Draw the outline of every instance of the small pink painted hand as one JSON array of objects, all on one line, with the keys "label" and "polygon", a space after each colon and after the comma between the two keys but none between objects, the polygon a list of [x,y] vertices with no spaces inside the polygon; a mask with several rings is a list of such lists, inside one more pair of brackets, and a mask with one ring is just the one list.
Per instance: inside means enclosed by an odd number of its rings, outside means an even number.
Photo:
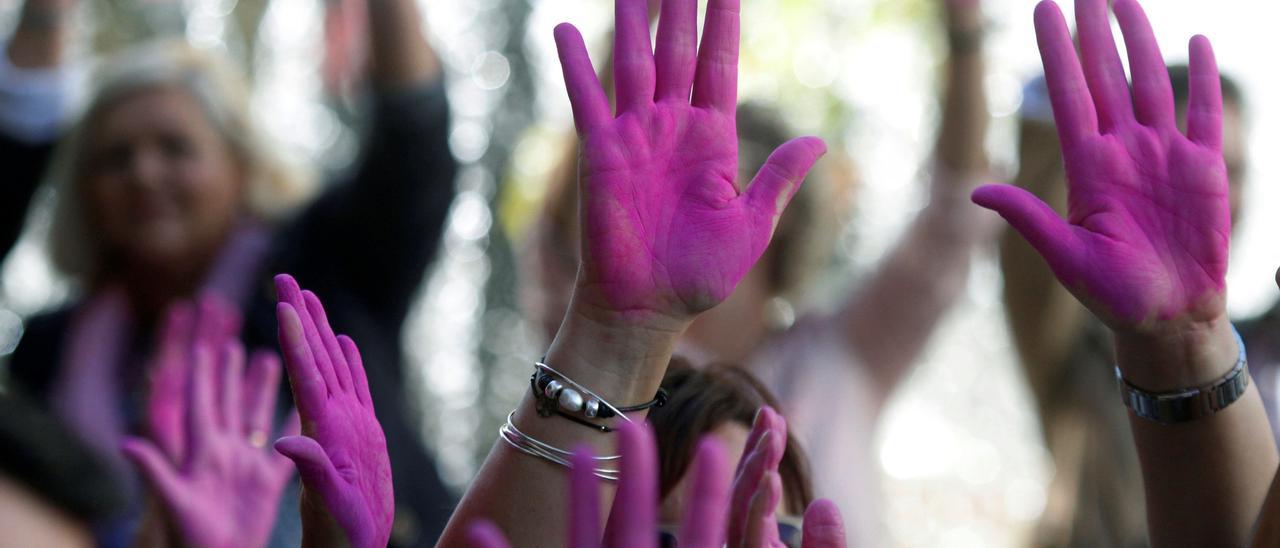
[{"label": "small pink painted hand", "polygon": [[[783,489],[778,470],[787,444],[787,427],[784,417],[766,405],[758,412],[747,439],[746,449],[738,466],[731,497],[728,536],[730,548],[782,548],[787,545],[781,540],[776,517]],[[805,548],[838,548],[846,545],[842,518],[834,504],[826,500],[816,500],[805,510],[801,544]]]},{"label": "small pink painted hand", "polygon": [[279,337],[295,399],[302,421],[302,436],[287,437],[276,442],[275,448],[296,463],[303,483],[304,536],[315,534],[306,530],[316,517],[306,515],[309,509],[323,508],[345,533],[353,546],[363,548],[386,546],[390,536],[394,507],[391,469],[384,434],[376,418],[365,372],[358,349],[350,337],[334,335],[319,299],[309,291],[301,291],[295,280],[286,274],[275,278],[279,302],[277,306]]},{"label": "small pink painted hand", "polygon": [[[172,462],[185,462],[189,383],[193,349],[199,344],[207,348],[221,348],[237,336],[240,329],[240,315],[231,304],[214,294],[201,295],[197,302],[181,301],[171,306],[162,325],[158,330],[158,336],[148,372],[150,379],[150,395],[147,401],[147,420],[149,436]],[[251,379],[247,384],[251,390],[259,390],[263,379]],[[251,373],[264,373],[267,369],[260,371],[251,367]],[[269,403],[274,406],[274,393]],[[273,369],[278,377],[279,366]]]},{"label": "small pink painted hand", "polygon": [[1036,6],[1035,26],[1069,181],[1069,210],[1066,222],[1030,193],[1009,185],[985,186],[974,192],[974,201],[1003,215],[1045,259],[1059,280],[1114,329],[1140,332],[1152,328],[1152,322],[1212,320],[1223,313],[1230,230],[1227,174],[1222,154],[1222,100],[1218,73],[1209,41],[1200,35],[1190,41],[1190,93],[1186,135],[1178,130],[1168,73],[1145,15],[1135,0],[1115,0],[1114,9],[1127,45],[1133,82],[1131,93],[1110,30],[1106,0],[1076,0],[1076,14],[1081,54],[1079,60],[1060,9],[1047,0]]},{"label": "small pink painted hand", "polygon": [[[191,361],[190,396],[183,438],[186,444],[182,460],[172,460],[160,447],[143,438],[126,438],[121,446],[126,456],[135,464],[158,494],[186,544],[201,547],[264,547],[274,524],[284,486],[293,473],[292,462],[264,447],[270,433],[280,375],[280,363],[271,353],[257,353],[252,357],[247,380],[244,380],[244,351],[238,342],[228,342],[220,349],[216,368],[212,349],[199,341],[182,353]],[[295,413],[284,427],[284,435],[296,433],[300,427]],[[166,393],[153,390],[152,399],[169,397]]]},{"label": "small pink painted hand", "polygon": [[581,144],[579,170],[583,232],[580,268],[574,303],[610,320],[646,321],[654,317],[684,321],[724,300],[765,250],[781,213],[826,145],[811,136],[790,141],[776,150],[745,190],[737,184],[738,161],[735,113],[739,38],[739,0],[709,0],[700,51],[697,47],[697,0],[669,0],[662,2],[656,52],[650,46],[646,0],[616,0],[615,63],[617,114],[613,115],[577,29],[566,23],[555,28],[555,38]]}]

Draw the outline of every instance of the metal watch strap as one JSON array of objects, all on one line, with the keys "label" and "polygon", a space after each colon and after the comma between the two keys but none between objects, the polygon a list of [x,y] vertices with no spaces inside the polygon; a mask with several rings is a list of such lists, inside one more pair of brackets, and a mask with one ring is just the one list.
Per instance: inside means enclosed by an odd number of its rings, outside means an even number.
[{"label": "metal watch strap", "polygon": [[1240,399],[1245,393],[1249,383],[1249,377],[1244,344],[1239,334],[1233,327],[1233,333],[1239,348],[1238,359],[1230,371],[1221,378],[1206,386],[1159,393],[1148,392],[1136,387],[1123,378],[1117,366],[1115,372],[1123,403],[1137,415],[1145,419],[1165,424],[1189,422],[1214,414]]}]

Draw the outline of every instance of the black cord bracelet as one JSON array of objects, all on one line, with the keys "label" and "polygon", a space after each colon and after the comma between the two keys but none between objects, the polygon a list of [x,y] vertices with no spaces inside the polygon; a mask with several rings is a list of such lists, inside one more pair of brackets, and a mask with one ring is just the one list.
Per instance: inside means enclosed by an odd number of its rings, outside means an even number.
[{"label": "black cord bracelet", "polygon": [[607,404],[600,406],[600,401],[593,399],[584,399],[582,394],[555,379],[553,375],[537,369],[530,377],[531,390],[536,399],[536,409],[539,415],[545,417],[559,415],[572,421],[605,433],[614,432],[614,428],[593,422],[587,419],[609,419],[618,416],[615,410],[624,413],[640,411],[665,405],[669,397],[668,392],[660,387],[653,400],[632,406],[615,407]]}]

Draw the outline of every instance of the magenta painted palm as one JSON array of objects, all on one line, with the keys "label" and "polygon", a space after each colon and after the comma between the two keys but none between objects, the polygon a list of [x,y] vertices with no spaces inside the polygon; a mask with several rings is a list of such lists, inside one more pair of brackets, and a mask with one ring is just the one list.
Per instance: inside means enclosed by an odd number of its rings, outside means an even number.
[{"label": "magenta painted palm", "polygon": [[583,227],[582,258],[575,299],[578,304],[635,319],[656,315],[683,320],[724,300],[765,250],[781,212],[826,146],[817,138],[799,138],[779,147],[745,190],[737,182],[738,163],[735,114],[739,27],[738,0],[710,0],[700,49],[697,45],[697,0],[669,0],[662,2],[657,51],[650,47],[647,0],[616,1],[615,70],[617,112],[614,116],[577,30],[567,23],[555,28],[555,37],[578,132],[581,138],[579,172]]},{"label": "magenta painted palm", "polygon": [[157,331],[157,341],[148,368],[150,380],[150,396],[147,402],[147,421],[149,435],[172,462],[184,462],[187,424],[189,383],[193,349],[199,344],[209,348],[220,348],[239,334],[240,316],[231,304],[216,295],[205,294],[197,302],[181,301],[171,306],[163,323]]},{"label": "magenta painted palm", "polygon": [[1042,255],[1059,279],[1115,329],[1141,329],[1152,321],[1173,319],[1206,320],[1222,314],[1230,229],[1227,174],[1221,151],[1222,108],[1219,77],[1209,41],[1200,35],[1190,41],[1190,93],[1185,136],[1178,128],[1168,73],[1144,12],[1135,0],[1116,0],[1113,7],[1127,46],[1133,83],[1130,91],[1110,29],[1106,0],[1076,0],[1076,15],[1081,57],[1077,55],[1059,7],[1047,0],[1036,7],[1035,26],[1062,148],[1069,186],[1069,212],[1065,222],[1033,195],[1012,186],[985,186],[974,192],[974,201],[1003,215]]},{"label": "magenta painted palm", "polygon": [[[181,439],[186,443],[179,460],[171,459],[166,450],[143,438],[125,438],[122,449],[158,494],[170,518],[181,535],[184,545],[218,548],[265,546],[273,526],[285,484],[293,473],[292,463],[264,446],[271,433],[280,376],[280,364],[272,354],[255,354],[244,379],[244,352],[238,342],[227,342],[220,350],[216,363],[211,347],[196,341],[182,353],[188,357],[184,364],[190,371],[189,396]],[[285,427],[285,435],[298,432],[296,414]],[[168,398],[171,394],[153,390],[151,399]]]},{"label": "magenta painted palm", "polygon": [[296,462],[303,484],[304,538],[316,533],[308,528],[320,520],[306,514],[308,509],[323,508],[342,529],[353,546],[360,548],[387,546],[394,512],[391,468],[384,434],[376,418],[362,361],[355,343],[347,336],[335,336],[319,299],[309,291],[301,291],[295,280],[286,274],[275,279],[279,302],[277,309],[280,343],[302,423],[302,435],[284,438],[275,443],[276,449]]}]

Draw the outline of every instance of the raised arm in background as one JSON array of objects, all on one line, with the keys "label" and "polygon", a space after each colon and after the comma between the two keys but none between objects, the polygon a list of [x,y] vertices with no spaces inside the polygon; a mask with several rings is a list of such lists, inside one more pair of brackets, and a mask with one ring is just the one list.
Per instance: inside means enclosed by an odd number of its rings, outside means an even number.
[{"label": "raised arm in background", "polygon": [[974,245],[987,235],[986,225],[967,203],[968,193],[988,176],[985,136],[989,116],[986,101],[982,47],[984,21],[979,0],[943,0],[948,51],[941,120],[934,152],[930,201],[865,284],[857,289],[839,312],[847,336],[860,361],[869,367],[886,397],[916,361],[945,313],[965,288]]},{"label": "raised arm in background", "polygon": [[[1111,329],[1115,337],[1119,372],[1128,383],[1150,393],[1168,393],[1211,384],[1231,371],[1240,352],[1225,312],[1225,279],[1231,226],[1226,165],[1222,153],[1222,102],[1219,76],[1209,40],[1199,35],[1190,41],[1190,94],[1186,135],[1178,130],[1168,72],[1145,15],[1135,0],[1115,0],[1114,9],[1128,49],[1133,84],[1131,92],[1111,34],[1106,0],[1077,0],[1075,13],[1081,42],[1079,58],[1061,11],[1051,0],[1039,3],[1034,21],[1066,167],[1070,208],[1065,221],[1037,196],[1011,185],[985,186],[973,193],[976,203],[999,212],[1044,258],[1060,282]],[[1238,546],[1247,543],[1278,462],[1265,410],[1252,382],[1243,396],[1227,408],[1194,421],[1162,425],[1130,413],[1130,424],[1142,466],[1152,546]]]},{"label": "raised arm in background", "polygon": [[30,202],[50,160],[65,102],[66,86],[63,64],[76,0],[28,0],[24,4],[16,27],[0,60],[0,164],[4,165],[4,177],[0,184],[0,263],[17,241],[26,219]]},{"label": "raised arm in background", "polygon": [[[699,49],[696,38],[697,0],[669,0],[662,5],[655,49],[650,45],[646,0],[616,0],[615,48],[616,116],[611,110],[577,29],[565,23],[556,28],[555,36],[580,142],[579,182],[582,225],[581,264],[569,310],[546,356],[547,364],[619,406],[651,400],[658,388],[677,338],[698,314],[723,301],[764,252],[780,214],[826,145],[816,138],[794,139],[777,149],[742,193],[737,186],[736,88],[740,22],[738,0],[710,0]],[[546,524],[567,523],[568,499],[563,470],[550,462],[521,453],[498,441],[452,518],[440,544],[455,545],[465,542],[468,525],[480,517],[490,519],[510,538],[546,546],[565,544],[564,532]],[[615,454],[614,437],[558,417],[541,418],[535,411],[533,395],[526,395],[511,419],[520,432],[565,450],[584,445],[600,456]]]}]

